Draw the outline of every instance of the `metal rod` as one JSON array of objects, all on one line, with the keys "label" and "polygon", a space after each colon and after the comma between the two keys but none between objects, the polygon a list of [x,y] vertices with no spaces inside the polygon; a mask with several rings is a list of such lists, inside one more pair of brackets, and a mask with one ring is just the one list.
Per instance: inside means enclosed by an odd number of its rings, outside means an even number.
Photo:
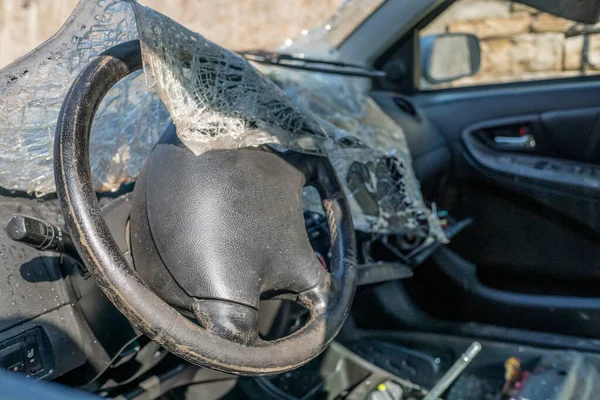
[{"label": "metal rod", "polygon": [[452,366],[429,392],[423,400],[437,400],[444,392],[458,377],[480,351],[482,347],[479,342],[474,341],[467,349],[455,362]]}]

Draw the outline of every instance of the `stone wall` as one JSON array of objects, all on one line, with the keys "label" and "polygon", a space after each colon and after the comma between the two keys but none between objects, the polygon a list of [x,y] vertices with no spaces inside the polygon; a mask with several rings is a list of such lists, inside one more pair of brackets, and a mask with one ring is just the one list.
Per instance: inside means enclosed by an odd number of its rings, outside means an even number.
[{"label": "stone wall", "polygon": [[[304,29],[308,29],[331,16],[343,0],[141,0],[140,2],[163,13],[225,47],[235,50],[258,48],[278,48],[285,39],[297,36]],[[67,19],[79,0],[0,0],[0,68],[35,48],[57,31]]]},{"label": "stone wall", "polygon": [[600,73],[600,24],[596,26],[587,26],[557,17],[517,3],[495,0],[459,0],[422,31],[421,35],[445,32],[458,32],[474,34],[480,39],[481,53],[481,68],[478,74],[444,85],[456,86],[566,77]]}]

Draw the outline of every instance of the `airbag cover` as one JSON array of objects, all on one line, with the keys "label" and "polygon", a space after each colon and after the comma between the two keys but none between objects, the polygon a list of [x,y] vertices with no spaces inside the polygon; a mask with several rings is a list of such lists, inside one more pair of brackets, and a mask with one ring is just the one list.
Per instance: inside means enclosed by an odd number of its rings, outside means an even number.
[{"label": "airbag cover", "polygon": [[316,285],[325,272],[316,258],[308,240],[302,212],[301,191],[306,182],[305,175],[277,154],[253,149],[211,151],[197,156],[187,149],[171,145],[159,145],[152,154],[149,163],[147,187],[147,205],[150,230],[162,260],[180,286],[194,298],[227,300],[257,308],[261,293],[282,291],[297,293]]}]

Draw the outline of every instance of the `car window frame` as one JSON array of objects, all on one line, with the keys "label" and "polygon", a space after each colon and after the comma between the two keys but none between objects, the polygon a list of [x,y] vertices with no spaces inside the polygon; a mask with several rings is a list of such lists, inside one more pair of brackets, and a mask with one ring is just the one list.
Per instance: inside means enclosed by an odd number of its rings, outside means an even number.
[{"label": "car window frame", "polygon": [[560,76],[537,79],[506,82],[490,82],[452,87],[433,87],[429,89],[422,90],[420,86],[420,82],[422,75],[420,60],[420,52],[419,33],[431,23],[436,18],[448,9],[451,5],[460,0],[445,0],[442,4],[416,24],[409,34],[413,36],[412,40],[414,48],[411,50],[415,57],[411,60],[412,70],[412,86],[409,91],[404,90],[404,94],[430,93],[466,91],[473,91],[479,88],[486,90],[502,87],[511,88],[527,85],[548,84],[562,84],[570,82],[577,82],[596,81],[600,79],[600,70],[597,74],[562,77]]}]

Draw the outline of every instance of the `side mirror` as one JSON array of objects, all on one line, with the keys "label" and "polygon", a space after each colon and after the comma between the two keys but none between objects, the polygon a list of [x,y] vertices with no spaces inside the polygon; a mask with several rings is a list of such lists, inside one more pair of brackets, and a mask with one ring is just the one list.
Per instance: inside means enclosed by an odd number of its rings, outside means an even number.
[{"label": "side mirror", "polygon": [[481,58],[479,40],[476,36],[470,34],[456,33],[445,33],[441,34],[425,36],[420,39],[420,55],[421,71],[425,80],[432,84],[438,84],[453,81],[468,76],[474,75],[479,71]]}]

